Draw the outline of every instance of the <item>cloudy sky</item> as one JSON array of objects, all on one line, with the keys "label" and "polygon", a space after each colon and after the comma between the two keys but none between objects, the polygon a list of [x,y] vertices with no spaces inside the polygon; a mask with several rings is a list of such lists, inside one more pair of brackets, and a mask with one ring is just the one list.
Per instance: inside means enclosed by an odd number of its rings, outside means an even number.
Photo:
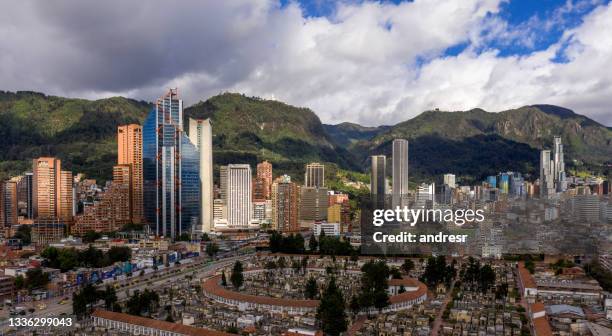
[{"label": "cloudy sky", "polygon": [[20,0],[4,6],[0,14],[0,90],[33,90],[61,96],[96,98],[120,95],[138,99],[152,100],[170,87],[177,87],[188,105],[224,91],[235,91],[312,108],[327,123],[350,121],[368,125],[391,124],[408,119],[427,109],[462,110],[478,107],[496,111],[537,103],[547,103],[565,106],[612,127],[612,5],[609,1],[491,0],[339,1],[234,0],[130,1],[38,1]]}]

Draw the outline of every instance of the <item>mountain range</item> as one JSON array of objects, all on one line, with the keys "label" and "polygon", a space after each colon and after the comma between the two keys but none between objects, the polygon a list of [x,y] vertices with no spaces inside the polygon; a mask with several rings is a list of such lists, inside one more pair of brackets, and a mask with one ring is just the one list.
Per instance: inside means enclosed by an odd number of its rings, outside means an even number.
[{"label": "mountain range", "polygon": [[[215,166],[230,163],[256,163],[265,159],[273,162],[275,174],[288,173],[299,181],[302,177],[304,163],[312,161],[328,162],[332,173],[338,169],[359,172],[368,171],[368,156],[374,154],[391,154],[391,143],[394,138],[407,138],[410,142],[410,162],[411,180],[429,179],[452,171],[467,183],[502,170],[515,170],[536,176],[540,149],[551,147],[553,135],[561,135],[565,146],[566,160],[569,167],[590,169],[608,173],[612,156],[612,130],[586,117],[564,108],[550,105],[533,105],[494,113],[478,109],[450,112],[426,111],[413,118],[395,125],[371,127],[350,123],[326,125],[309,109],[234,93],[223,93],[185,108],[183,117],[187,126],[190,118],[210,118],[213,125]],[[116,127],[121,124],[142,122],[153,105],[147,102],[118,97],[92,101],[88,100],[57,97],[34,92],[0,92],[0,178],[18,174],[30,168],[31,159],[38,156],[51,155],[61,157],[64,167],[104,181],[110,177],[116,158]]]}]

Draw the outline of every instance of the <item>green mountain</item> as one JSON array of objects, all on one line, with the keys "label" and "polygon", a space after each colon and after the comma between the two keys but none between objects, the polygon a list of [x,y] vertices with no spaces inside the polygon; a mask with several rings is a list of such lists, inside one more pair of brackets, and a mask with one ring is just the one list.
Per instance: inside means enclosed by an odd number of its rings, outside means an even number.
[{"label": "green mountain", "polygon": [[586,117],[577,114],[570,110],[550,105],[535,105],[494,113],[478,109],[462,112],[427,111],[410,120],[398,124],[368,141],[361,141],[349,147],[365,164],[368,155],[379,153],[390,155],[391,141],[396,138],[405,138],[410,140],[410,156],[414,177],[437,175],[447,172],[454,172],[468,180],[478,179],[501,170],[513,170],[536,174],[539,163],[538,151],[543,148],[551,148],[554,135],[562,136],[568,166],[586,163],[599,166],[612,160],[612,132],[606,127]]},{"label": "green mountain", "polygon": [[325,124],[323,125],[325,130],[330,136],[334,142],[343,147],[349,147],[360,141],[369,140],[381,133],[386,131],[392,127],[389,126],[368,127],[353,123],[348,122],[344,122],[339,124],[333,125]]},{"label": "green mountain", "polygon": [[[185,108],[185,124],[190,118],[211,118],[213,125],[214,160],[216,166],[231,163],[256,163],[265,159],[274,163],[275,174],[286,173],[299,181],[303,176],[304,163],[313,161],[328,162],[328,175],[336,176],[337,169],[362,173],[369,168],[368,156],[374,154],[391,154],[391,141],[396,138],[410,139],[410,157],[411,181],[417,181],[452,171],[467,183],[502,170],[512,170],[537,174],[539,148],[551,148],[553,136],[561,134],[565,148],[567,165],[574,168],[588,163],[588,168],[609,169],[612,156],[612,130],[568,109],[547,105],[536,105],[495,113],[478,109],[462,112],[427,111],[412,119],[393,126],[365,127],[355,124],[324,125],[310,109],[291,106],[283,103],[231,93],[225,93]],[[0,92],[0,179],[29,170],[32,158],[46,155],[59,156],[66,168],[102,180],[110,178],[116,159],[116,129],[119,124],[141,123],[152,106],[150,103],[117,97],[93,101],[58,97],[31,92]],[[358,174],[364,180],[366,175]]]},{"label": "green mountain", "polygon": [[213,130],[214,159],[216,166],[231,163],[249,163],[254,166],[258,161],[267,160],[272,162],[275,170],[284,172],[299,180],[303,174],[304,163],[316,161],[333,163],[346,170],[360,170],[351,153],[335,143],[325,130],[317,115],[309,109],[295,107],[276,101],[266,100],[234,93],[224,93],[184,109],[185,129],[190,118],[211,118]]},{"label": "green mountain", "polygon": [[0,178],[21,173],[31,169],[31,159],[40,156],[56,156],[63,160],[62,166],[75,172],[82,172],[93,178],[108,179],[112,173],[112,167],[116,162],[116,133],[118,124],[141,123],[150,107],[149,103],[118,97],[93,101],[81,99],[73,99],[51,96],[33,92],[0,92],[0,154]]}]

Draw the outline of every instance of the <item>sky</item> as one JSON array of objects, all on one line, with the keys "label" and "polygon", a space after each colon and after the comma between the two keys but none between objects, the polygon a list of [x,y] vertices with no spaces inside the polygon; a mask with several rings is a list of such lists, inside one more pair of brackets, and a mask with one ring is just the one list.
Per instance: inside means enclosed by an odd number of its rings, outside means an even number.
[{"label": "sky", "polygon": [[226,91],[282,101],[294,105],[312,108],[325,123],[354,122],[369,126],[394,124],[411,118],[428,109],[456,111],[479,107],[489,111],[500,111],[532,104],[553,104],[566,107],[612,127],[612,4],[605,0],[422,0],[406,1],[246,0],[214,1],[186,0],[171,2],[158,0],[142,1],[119,0],[93,1],[64,0],[48,1],[21,0],[12,2],[0,11],[0,90],[10,91],[25,90],[55,95],[93,99],[116,96],[153,101],[171,87],[177,87],[187,106]]}]

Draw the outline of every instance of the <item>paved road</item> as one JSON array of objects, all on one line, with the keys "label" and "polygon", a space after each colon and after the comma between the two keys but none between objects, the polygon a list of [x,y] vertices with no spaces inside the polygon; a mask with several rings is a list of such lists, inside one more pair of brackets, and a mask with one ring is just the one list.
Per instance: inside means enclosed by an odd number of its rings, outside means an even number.
[{"label": "paved road", "polygon": [[443,314],[446,307],[452,298],[453,288],[454,290],[455,281],[453,281],[446,297],[433,323],[432,329],[430,335],[434,336],[438,336],[443,320]]}]

